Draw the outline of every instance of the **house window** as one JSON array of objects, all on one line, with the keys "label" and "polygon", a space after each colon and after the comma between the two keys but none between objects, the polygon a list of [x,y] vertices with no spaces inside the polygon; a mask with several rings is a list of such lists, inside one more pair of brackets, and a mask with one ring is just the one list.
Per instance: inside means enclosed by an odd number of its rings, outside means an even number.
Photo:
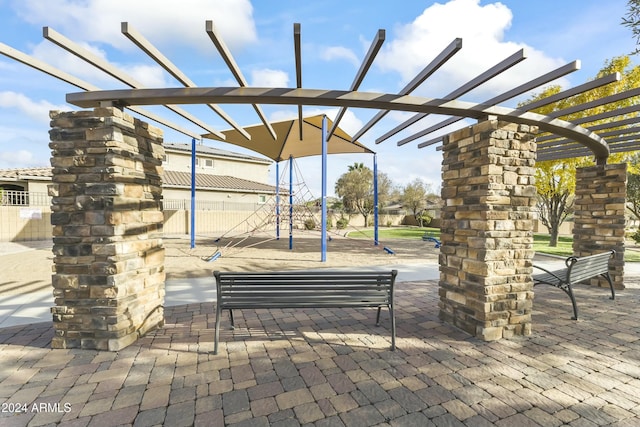
[{"label": "house window", "polygon": [[266,195],[259,195],[259,198],[258,203],[261,204],[265,204],[266,202]]},{"label": "house window", "polygon": [[196,166],[199,167],[206,168],[208,169],[213,168],[214,164],[214,160],[209,158],[205,158],[197,157],[196,160]]}]

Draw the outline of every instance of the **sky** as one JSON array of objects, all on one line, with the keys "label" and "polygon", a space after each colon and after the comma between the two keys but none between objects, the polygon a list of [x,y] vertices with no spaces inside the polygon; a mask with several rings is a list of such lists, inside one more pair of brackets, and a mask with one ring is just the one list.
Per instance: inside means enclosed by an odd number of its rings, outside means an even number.
[{"label": "sky", "polygon": [[[200,87],[238,86],[205,31],[205,20],[212,20],[251,87],[296,87],[293,33],[294,22],[301,24],[303,88],[348,90],[379,28],[386,30],[386,39],[359,91],[397,93],[456,37],[463,38],[463,49],[411,94],[439,99],[498,62],[524,47],[527,59],[459,99],[478,103],[572,61],[581,60],[581,69],[552,83],[567,88],[591,80],[608,59],[632,52],[636,47],[630,30],[620,23],[626,12],[626,0],[508,0],[391,1],[377,0],[324,1],[171,0],[0,0],[0,42],[104,89],[125,88],[123,84],[69,54],[42,37],[42,28],[46,25],[118,67],[148,87],[181,87],[177,82],[120,33],[120,22],[127,22],[153,44]],[[0,168],[49,166],[50,154],[48,146],[49,110],[76,111],[77,107],[65,103],[65,94],[80,90],[0,54]],[[420,140],[398,147],[396,141],[443,119],[432,115],[385,142],[376,145],[375,140],[411,115],[391,112],[358,140],[377,153],[378,169],[401,187],[419,178],[439,191],[441,155],[434,147],[416,148]],[[328,161],[328,191],[332,196],[336,179],[355,161],[373,167],[372,155],[331,155]],[[300,178],[316,197],[320,196],[321,159],[313,157],[297,160]],[[354,135],[377,111],[350,108],[339,126]],[[238,123],[248,127],[261,121],[251,106],[220,105]],[[183,106],[187,110],[216,129],[225,131],[230,126],[210,109],[199,106]],[[268,120],[281,120],[298,116],[296,107],[263,105]],[[153,112],[196,133],[207,133],[166,109],[150,107]],[[192,138],[162,126],[165,142],[190,143]],[[323,113],[333,118],[337,108],[304,107],[304,116]],[[204,145],[245,153],[244,149],[222,142],[203,140]],[[474,122],[467,119],[440,132],[444,134]],[[511,107],[534,94],[530,93],[500,105]],[[271,167],[272,183],[276,183],[275,167]]]}]

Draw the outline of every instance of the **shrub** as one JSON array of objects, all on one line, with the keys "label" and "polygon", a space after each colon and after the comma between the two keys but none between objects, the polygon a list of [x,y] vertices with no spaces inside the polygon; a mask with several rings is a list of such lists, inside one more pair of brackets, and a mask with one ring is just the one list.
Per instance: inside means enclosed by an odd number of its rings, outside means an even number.
[{"label": "shrub", "polygon": [[312,218],[307,218],[304,223],[305,229],[310,230],[314,230],[316,227],[316,221]]},{"label": "shrub", "polygon": [[427,226],[431,223],[432,219],[432,218],[427,212],[423,212],[417,216],[416,219],[418,220],[418,224],[422,227],[426,227]]},{"label": "shrub", "polygon": [[336,228],[339,229],[344,229],[348,226],[349,222],[348,218],[342,217],[336,221]]},{"label": "shrub", "polygon": [[635,244],[640,244],[640,229],[631,235],[631,238],[637,243]]}]

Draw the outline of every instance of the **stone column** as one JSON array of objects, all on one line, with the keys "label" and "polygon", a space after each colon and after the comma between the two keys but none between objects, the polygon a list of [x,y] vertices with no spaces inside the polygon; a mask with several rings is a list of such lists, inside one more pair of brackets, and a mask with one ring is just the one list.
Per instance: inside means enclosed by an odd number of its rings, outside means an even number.
[{"label": "stone column", "polygon": [[54,268],[52,280],[55,305],[52,310],[55,333],[52,348],[78,348],[116,351],[126,346],[151,329],[163,325],[164,281],[164,249],[161,235],[163,222],[161,181],[163,149],[161,131],[115,108],[98,108],[92,111],[51,112],[50,147],[52,151],[53,182],[51,186]]},{"label": "stone column", "polygon": [[[624,274],[625,230],[625,214],[627,171],[626,164],[613,164],[609,165],[600,165],[576,169],[576,188],[573,239],[573,253],[577,256],[586,256],[614,249],[616,254],[610,265],[610,271],[615,289],[624,289],[623,278]],[[608,282],[604,279],[591,279],[591,285],[609,287]]]},{"label": "stone column", "polygon": [[533,127],[489,120],[448,135],[443,144],[442,195],[444,206],[442,212],[439,296],[440,318],[483,340],[495,340],[516,335],[528,335],[531,331],[532,288],[533,224],[536,191],[534,183],[535,149],[534,135],[538,130]]}]

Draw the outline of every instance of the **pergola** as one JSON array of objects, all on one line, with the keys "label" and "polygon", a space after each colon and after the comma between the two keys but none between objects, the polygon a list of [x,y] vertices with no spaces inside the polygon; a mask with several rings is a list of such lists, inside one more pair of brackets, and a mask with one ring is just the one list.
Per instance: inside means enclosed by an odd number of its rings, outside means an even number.
[{"label": "pergola", "polygon": [[[199,87],[153,45],[127,23],[122,23],[122,33],[177,80],[182,87],[146,88],[130,76],[50,28],[42,30],[45,38],[122,82],[127,88],[105,91],[1,43],[1,53],[83,90],[67,94],[67,102],[94,112],[53,113],[52,142],[55,190],[59,225],[53,248],[63,254],[56,257],[54,321],[59,332],[53,345],[117,349],[134,340],[134,334],[161,324],[162,268],[150,261],[149,253],[163,253],[160,240],[144,244],[124,244],[137,235],[129,224],[109,224],[113,229],[93,225],[80,233],[77,224],[64,213],[102,209],[110,214],[124,204],[143,235],[160,227],[158,216],[144,213],[160,209],[158,158],[162,141],[157,130],[121,115],[124,108],[191,137],[210,136],[224,140],[226,135],[179,107],[184,104],[207,105],[248,141],[252,136],[219,107],[226,104],[252,104],[266,131],[262,144],[270,144],[279,137],[259,105],[297,105],[300,124],[303,106],[332,106],[341,108],[322,142],[335,132],[347,108],[376,109],[374,117],[352,137],[354,141],[372,129],[389,111],[415,112],[414,116],[375,139],[380,144],[432,114],[450,117],[396,142],[400,146],[416,141],[418,149],[434,145],[443,150],[443,220],[440,279],[441,318],[485,340],[530,333],[532,289],[531,276],[533,206],[535,202],[533,167],[536,161],[592,155],[599,169],[585,173],[585,185],[579,183],[577,193],[601,192],[602,206],[587,201],[577,202],[584,217],[585,229],[607,228],[603,221],[590,220],[602,210],[603,217],[616,217],[604,236],[615,235],[613,246],[620,247],[620,215],[624,230],[624,174],[606,164],[610,153],[638,150],[640,127],[636,127],[640,105],[589,114],[601,107],[640,95],[638,88],[544,115],[533,112],[538,108],[620,80],[619,73],[605,76],[517,108],[504,107],[504,103],[579,69],[580,61],[574,61],[477,104],[460,98],[526,59],[524,50],[519,50],[441,98],[418,97],[410,95],[462,49],[462,39],[455,39],[398,93],[375,93],[358,91],[385,39],[385,30],[378,31],[349,89],[313,89],[302,87],[301,25],[294,23],[293,32],[296,88],[251,88],[211,20],[205,22],[205,32],[238,82],[238,87]],[[84,340],[69,327],[67,315],[92,315],[71,309],[80,300],[82,305],[92,304],[89,300],[111,297],[115,308],[104,315],[107,322],[125,323],[122,333],[97,333]],[[128,293],[118,290],[133,274],[118,264],[137,251],[145,260],[135,273],[146,272],[145,285]],[[87,269],[70,268],[64,255],[78,253],[78,245],[94,247],[95,264]],[[160,104],[204,131],[187,130],[141,107]],[[574,244],[574,252],[589,252],[608,245],[607,237],[595,239],[584,231],[584,243]],[[140,295],[151,292],[158,296],[158,304],[139,305]],[[449,127],[465,118],[477,119],[478,125]],[[97,125],[113,129],[94,140]],[[79,297],[74,287],[88,286],[92,291]],[[567,115],[584,111],[582,119],[569,121]],[[138,313],[126,323],[121,316],[131,312]],[[148,291],[146,283],[154,282],[154,291]],[[89,279],[89,274],[99,274],[100,280]],[[98,195],[105,198],[103,204],[94,200]],[[109,141],[103,149],[97,141]],[[616,182],[600,182],[613,176]],[[115,233],[108,239],[100,233]],[[83,137],[72,131],[83,129]],[[622,266],[617,273],[621,284]],[[106,241],[108,247],[95,249]]]},{"label": "pergola", "polygon": [[[221,108],[219,104],[251,104],[274,140],[278,138],[259,104],[298,105],[298,117],[302,120],[302,106],[341,106],[329,135],[333,134],[348,107],[379,110],[365,126],[353,135],[353,140],[357,140],[370,130],[391,110],[416,112],[414,116],[378,137],[376,143],[381,143],[431,114],[451,116],[444,120],[397,141],[398,147],[417,140],[419,149],[443,142],[444,136],[435,136],[439,131],[466,118],[481,119],[492,116],[501,120],[538,126],[545,134],[537,137],[539,161],[593,155],[600,160],[606,159],[609,153],[633,151],[640,147],[637,138],[640,128],[633,126],[639,119],[640,104],[603,113],[585,114],[582,118],[572,121],[562,120],[566,115],[590,110],[640,95],[640,89],[635,89],[560,110],[545,116],[533,113],[538,108],[620,80],[619,73],[608,75],[514,109],[499,105],[580,69],[580,60],[571,62],[480,103],[463,102],[461,97],[526,59],[525,50],[519,50],[441,98],[413,97],[409,95],[462,49],[463,39],[455,39],[397,94],[357,92],[385,39],[385,30],[378,31],[349,89],[345,90],[302,88],[301,26],[295,23],[293,31],[297,88],[251,88],[220,35],[216,31],[213,21],[205,21],[205,32],[228,66],[240,87],[200,88],[150,42],[127,22],[122,23],[121,32],[177,80],[184,88],[147,88],[126,73],[49,27],[42,28],[44,38],[124,83],[129,89],[103,91],[93,85],[0,42],[0,53],[79,88],[85,92],[67,94],[67,102],[85,108],[109,104],[125,107],[140,115],[191,137],[211,137],[224,140],[224,135],[205,122],[180,108],[179,104],[206,104],[234,129],[249,140],[249,134]],[[144,105],[162,105],[202,129],[205,133],[188,130],[140,107]]]}]

